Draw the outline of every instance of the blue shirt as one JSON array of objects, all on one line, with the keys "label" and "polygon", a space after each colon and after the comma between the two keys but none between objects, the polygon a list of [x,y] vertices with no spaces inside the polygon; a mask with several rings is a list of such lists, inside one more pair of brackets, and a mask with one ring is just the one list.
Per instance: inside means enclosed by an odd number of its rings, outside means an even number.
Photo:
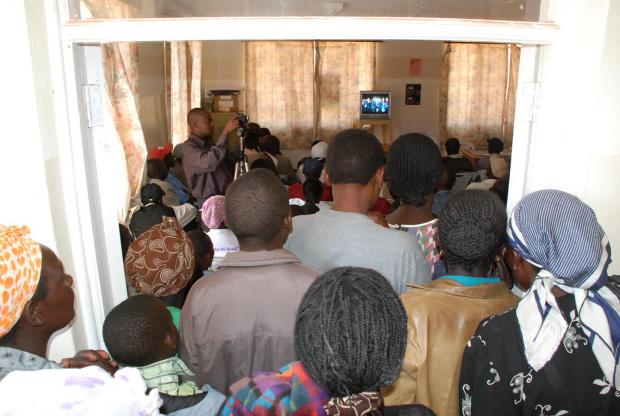
[{"label": "blue shirt", "polygon": [[476,286],[482,284],[490,284],[497,283],[501,282],[501,279],[497,277],[479,277],[456,275],[445,275],[440,278],[445,278],[450,279],[457,282],[464,286]]},{"label": "blue shirt", "polygon": [[167,176],[165,180],[170,184],[173,190],[178,197],[181,204],[187,203],[189,201],[190,191],[174,173],[170,171]]}]

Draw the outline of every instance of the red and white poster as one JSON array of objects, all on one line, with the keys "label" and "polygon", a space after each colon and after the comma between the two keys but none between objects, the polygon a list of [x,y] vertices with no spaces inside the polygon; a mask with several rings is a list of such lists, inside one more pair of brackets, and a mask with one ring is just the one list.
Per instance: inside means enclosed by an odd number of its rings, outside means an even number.
[{"label": "red and white poster", "polygon": [[422,74],[422,59],[416,58],[411,58],[409,61],[409,75],[413,77],[420,77]]}]

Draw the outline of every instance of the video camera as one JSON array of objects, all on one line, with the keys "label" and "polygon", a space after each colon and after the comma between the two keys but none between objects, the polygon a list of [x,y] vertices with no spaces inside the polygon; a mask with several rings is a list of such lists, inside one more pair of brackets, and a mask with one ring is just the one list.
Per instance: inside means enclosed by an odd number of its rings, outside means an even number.
[{"label": "video camera", "polygon": [[248,122],[249,120],[247,116],[241,113],[236,113],[239,122],[239,126],[237,130],[237,134],[239,137],[243,137],[247,128]]}]

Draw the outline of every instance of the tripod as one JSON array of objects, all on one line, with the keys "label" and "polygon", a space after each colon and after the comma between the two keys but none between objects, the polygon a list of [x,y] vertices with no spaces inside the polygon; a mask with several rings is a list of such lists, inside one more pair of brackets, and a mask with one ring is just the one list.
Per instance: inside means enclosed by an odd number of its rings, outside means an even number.
[{"label": "tripod", "polygon": [[244,138],[243,135],[239,135],[240,144],[240,148],[235,166],[234,176],[234,180],[241,176],[249,171],[247,157],[245,154]]}]

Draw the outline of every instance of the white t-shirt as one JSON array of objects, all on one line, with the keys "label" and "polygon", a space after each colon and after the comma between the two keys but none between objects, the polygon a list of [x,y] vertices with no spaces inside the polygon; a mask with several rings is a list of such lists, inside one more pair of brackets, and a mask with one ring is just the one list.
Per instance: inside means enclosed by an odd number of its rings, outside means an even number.
[{"label": "white t-shirt", "polygon": [[225,255],[230,252],[235,252],[239,251],[239,244],[237,238],[231,230],[227,229],[211,229],[207,234],[211,240],[214,248],[214,258],[210,269],[213,270],[217,269]]}]

